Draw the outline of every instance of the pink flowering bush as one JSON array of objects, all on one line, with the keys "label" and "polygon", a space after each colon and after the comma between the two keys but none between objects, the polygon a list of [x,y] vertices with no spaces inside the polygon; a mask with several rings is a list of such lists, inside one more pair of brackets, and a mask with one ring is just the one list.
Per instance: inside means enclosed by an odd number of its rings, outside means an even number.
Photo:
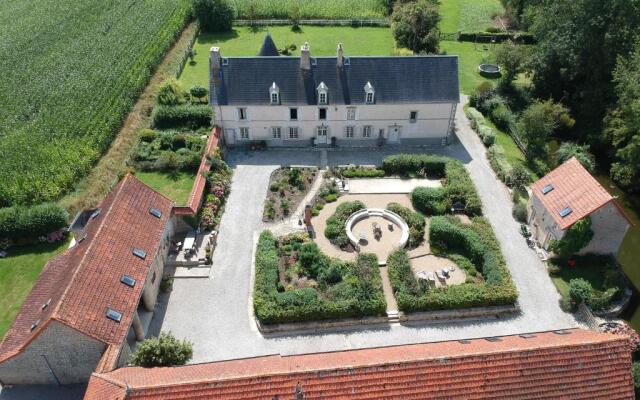
[{"label": "pink flowering bush", "polygon": [[621,335],[626,336],[630,338],[630,350],[632,353],[638,351],[640,348],[640,336],[631,326],[623,322],[621,322],[616,325],[609,325],[605,326],[604,331],[609,333]]}]

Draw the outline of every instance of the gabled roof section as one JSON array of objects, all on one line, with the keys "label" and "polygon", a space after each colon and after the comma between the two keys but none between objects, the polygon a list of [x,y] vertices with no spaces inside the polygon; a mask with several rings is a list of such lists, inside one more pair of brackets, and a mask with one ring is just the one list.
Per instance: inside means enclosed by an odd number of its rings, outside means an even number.
[{"label": "gabled roof section", "polygon": [[589,215],[608,203],[615,200],[607,191],[582,165],[576,158],[572,157],[532,185],[532,194],[538,198],[559,227],[564,230],[568,228],[576,222]]},{"label": "gabled roof section", "polygon": [[[0,363],[22,351],[45,327],[52,318],[105,344],[121,344],[125,339],[140,297],[153,257],[148,257],[144,260],[134,256],[132,252],[134,246],[143,249],[150,255],[154,255],[161,245],[161,238],[173,206],[173,202],[151,189],[132,175],[126,175],[107,196],[100,206],[102,211],[86,228],[87,238],[49,261],[24,302],[20,311],[0,346]],[[120,323],[106,318],[108,307],[123,314]],[[122,284],[120,280],[124,273],[140,283],[132,287]],[[159,210],[163,215],[159,218],[150,214],[150,207]],[[36,329],[30,330],[31,325],[37,320],[41,321]],[[41,306],[52,299],[46,309]]]},{"label": "gabled roof section", "polygon": [[269,32],[267,32],[264,39],[258,56],[262,57],[271,56],[276,56],[276,57],[280,55],[278,51],[277,47],[272,38]]},{"label": "gabled roof section", "polygon": [[453,102],[459,102],[458,64],[458,56],[357,57],[351,56],[348,65],[337,67],[337,57],[316,57],[309,71],[300,70],[300,57],[228,57],[217,76],[211,83],[212,102],[217,105],[269,105],[270,98],[264,95],[264,89],[271,86],[274,81],[280,89],[280,100],[282,105],[317,105],[317,88],[322,81],[328,86],[332,104],[366,104],[363,89],[368,82],[376,89],[376,104],[395,104]]},{"label": "gabled roof section", "polygon": [[181,399],[185,398],[238,399],[292,399],[295,386],[300,384],[306,399],[342,399],[346,400],[418,398],[423,399],[457,398],[472,399],[588,399],[633,399],[633,384],[630,371],[631,358],[626,337],[575,329],[558,333],[548,332],[519,336],[444,342],[292,356],[271,356],[176,367],[156,368],[125,367],[106,374],[95,374],[91,377],[85,400],[117,399]]}]

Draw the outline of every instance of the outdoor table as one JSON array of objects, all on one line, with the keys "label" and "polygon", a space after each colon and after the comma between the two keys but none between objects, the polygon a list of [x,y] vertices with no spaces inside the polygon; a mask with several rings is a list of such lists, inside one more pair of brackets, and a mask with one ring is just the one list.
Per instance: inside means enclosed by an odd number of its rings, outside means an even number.
[{"label": "outdoor table", "polygon": [[190,231],[186,236],[184,240],[183,249],[188,250],[193,249],[195,246],[196,239],[196,235],[194,231]]}]

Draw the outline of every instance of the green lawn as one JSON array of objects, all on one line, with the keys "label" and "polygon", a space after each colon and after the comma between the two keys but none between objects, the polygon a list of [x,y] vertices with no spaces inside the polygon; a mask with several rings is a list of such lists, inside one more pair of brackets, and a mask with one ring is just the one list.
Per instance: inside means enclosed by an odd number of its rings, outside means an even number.
[{"label": "green lawn", "polygon": [[[312,55],[321,56],[332,56],[336,54],[336,47],[339,42],[343,42],[346,55],[395,55],[397,51],[390,29],[386,28],[369,28],[301,26],[301,32],[293,32],[290,26],[276,26],[268,29],[278,47],[282,48],[293,43],[298,48],[292,54],[299,57],[299,48],[305,42],[309,42]],[[179,80],[187,89],[196,84],[208,87],[208,60],[210,48],[214,46],[220,47],[223,56],[254,56],[258,54],[267,29],[262,29],[254,31],[246,27],[237,27],[231,33],[215,34],[200,34],[194,47],[197,53],[194,66],[188,63]]]},{"label": "green lawn", "polygon": [[68,247],[69,241],[65,240],[54,244],[39,244],[34,246],[18,247],[10,249],[8,257],[0,259],[0,304],[0,337],[1,339],[9,328],[20,308],[24,300],[29,293],[34,283],[48,260],[61,252]]},{"label": "green lawn", "polygon": [[136,172],[135,176],[149,186],[169,198],[176,202],[177,205],[186,205],[190,193],[195,179],[195,173],[180,172],[173,178],[169,173],[161,172]]},{"label": "green lawn", "polygon": [[440,11],[442,18],[440,25],[441,32],[452,33],[460,31],[467,32],[473,32],[484,31],[493,25],[493,16],[504,14],[504,9],[499,0],[441,0],[440,5]]},{"label": "green lawn", "polygon": [[476,45],[471,42],[445,41],[440,41],[440,50],[448,55],[459,55],[459,75],[461,91],[467,94],[471,94],[476,87],[483,81],[492,81],[497,82],[497,79],[489,79],[480,75],[478,71],[478,65],[484,62],[493,61],[493,47],[481,44]]}]

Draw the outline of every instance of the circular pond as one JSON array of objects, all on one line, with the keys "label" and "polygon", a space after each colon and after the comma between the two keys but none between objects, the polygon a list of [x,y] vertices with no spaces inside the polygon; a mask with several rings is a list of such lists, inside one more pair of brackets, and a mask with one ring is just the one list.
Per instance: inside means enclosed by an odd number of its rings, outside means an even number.
[{"label": "circular pond", "polygon": [[406,222],[398,215],[388,210],[382,209],[369,208],[357,212],[353,214],[347,219],[345,228],[348,237],[353,246],[361,252],[373,253],[377,255],[381,265],[386,264],[386,259],[389,253],[397,248],[402,248],[406,245],[409,235],[409,228]]}]

